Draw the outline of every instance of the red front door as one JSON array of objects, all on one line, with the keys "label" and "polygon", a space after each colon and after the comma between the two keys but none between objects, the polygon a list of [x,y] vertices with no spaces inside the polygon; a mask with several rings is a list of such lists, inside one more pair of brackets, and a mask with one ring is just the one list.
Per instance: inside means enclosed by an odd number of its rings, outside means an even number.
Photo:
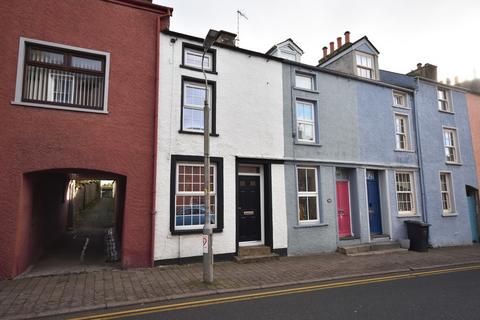
[{"label": "red front door", "polygon": [[339,238],[351,236],[351,229],[350,208],[349,185],[349,181],[336,181],[337,206],[337,214],[338,220]]}]

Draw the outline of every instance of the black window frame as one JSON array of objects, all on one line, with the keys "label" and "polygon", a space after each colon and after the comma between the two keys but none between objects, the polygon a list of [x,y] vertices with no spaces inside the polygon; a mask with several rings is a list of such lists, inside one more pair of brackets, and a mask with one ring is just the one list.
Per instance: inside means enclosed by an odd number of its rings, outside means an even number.
[{"label": "black window frame", "polygon": [[[106,64],[107,60],[105,55],[69,49],[27,41],[25,41],[24,56],[21,86],[22,84],[21,102],[40,104],[44,105],[63,106],[86,110],[101,111],[106,110],[106,95],[105,88],[107,85]],[[100,107],[63,102],[58,102],[43,100],[29,99],[25,97],[25,90],[27,79],[27,67],[29,66],[39,67],[43,68],[88,75],[99,76],[103,77],[103,87],[101,95],[102,100]],[[63,55],[63,64],[55,64],[30,60],[30,51],[31,49],[50,52]],[[76,67],[71,66],[72,56],[82,58],[93,59],[101,62],[101,70],[99,71]],[[48,81],[46,85],[48,91]]]},{"label": "black window frame", "polygon": [[[201,234],[203,231],[203,226],[197,229],[181,230],[175,230],[175,216],[176,215],[175,208],[176,184],[176,178],[177,174],[176,170],[178,162],[199,163],[203,163],[205,157],[199,156],[177,155],[172,155],[171,158],[170,185],[170,231],[172,235],[193,234]],[[213,230],[214,233],[222,232],[224,227],[224,200],[223,169],[223,158],[219,157],[210,157],[211,163],[216,165],[217,174],[216,189],[217,204],[216,211],[216,226]]]},{"label": "black window frame", "polygon": [[[185,64],[185,53],[186,49],[188,49],[196,51],[202,54],[203,54],[204,50],[202,46],[193,44],[187,42],[183,42],[182,45],[182,64],[179,66],[182,68],[188,69],[190,70],[202,72],[202,70],[203,69],[188,65]],[[211,48],[206,52],[212,55],[212,66],[211,70],[205,70],[206,73],[215,74],[217,74],[216,67],[216,49]]]},{"label": "black window frame", "polygon": [[[199,135],[204,135],[204,131],[200,132],[186,130],[183,128],[184,104],[185,86],[185,82],[195,83],[201,86],[205,86],[205,80],[188,76],[181,76],[181,99],[180,106],[181,110],[180,121],[180,130],[177,132],[181,133]],[[211,86],[211,101],[210,105],[211,115],[211,121],[210,126],[211,124],[210,136],[218,136],[216,129],[216,82],[208,79],[208,85]]]}]

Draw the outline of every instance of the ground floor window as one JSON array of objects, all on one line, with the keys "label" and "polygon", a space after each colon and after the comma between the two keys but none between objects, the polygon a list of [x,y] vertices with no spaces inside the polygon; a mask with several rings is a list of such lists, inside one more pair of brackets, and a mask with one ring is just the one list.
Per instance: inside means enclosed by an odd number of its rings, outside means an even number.
[{"label": "ground floor window", "polygon": [[[175,207],[176,211],[175,224],[176,229],[188,228],[197,228],[205,223],[205,203],[204,190],[205,186],[204,179],[204,168],[203,164],[193,163],[177,163],[177,169],[176,171],[177,177]],[[210,223],[215,224],[216,208],[215,168],[215,164],[210,167],[210,207],[209,211],[210,215]]]},{"label": "ground floor window", "polygon": [[318,207],[317,202],[318,197],[317,176],[317,169],[313,167],[297,167],[297,183],[298,205],[298,214],[299,222],[302,223],[315,222],[319,221]]},{"label": "ground floor window", "polygon": [[415,208],[414,185],[413,172],[396,172],[396,184],[397,206],[399,215],[411,215],[415,214]]},{"label": "ground floor window", "polygon": [[[205,186],[204,179],[204,167],[202,157],[172,156],[172,179],[171,228],[172,232],[185,231],[201,231],[205,222],[205,207],[204,190]],[[223,193],[223,184],[220,180],[221,162],[219,159],[212,159],[210,169],[210,186],[209,190],[210,200],[209,217],[214,229],[219,227],[218,218],[223,207],[223,196],[218,193]]]}]

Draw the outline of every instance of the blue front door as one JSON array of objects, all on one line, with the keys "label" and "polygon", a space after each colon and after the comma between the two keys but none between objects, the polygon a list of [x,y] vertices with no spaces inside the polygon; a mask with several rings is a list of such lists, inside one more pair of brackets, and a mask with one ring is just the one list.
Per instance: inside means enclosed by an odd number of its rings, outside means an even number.
[{"label": "blue front door", "polygon": [[381,234],[382,232],[381,212],[380,203],[380,199],[378,181],[378,173],[375,171],[367,170],[367,182],[368,204],[369,217],[370,229],[370,233],[375,234]]},{"label": "blue front door", "polygon": [[470,221],[472,236],[472,241],[477,242],[479,241],[479,236],[477,226],[476,204],[476,200],[475,193],[471,192],[473,193],[467,193],[468,210],[469,212]]}]

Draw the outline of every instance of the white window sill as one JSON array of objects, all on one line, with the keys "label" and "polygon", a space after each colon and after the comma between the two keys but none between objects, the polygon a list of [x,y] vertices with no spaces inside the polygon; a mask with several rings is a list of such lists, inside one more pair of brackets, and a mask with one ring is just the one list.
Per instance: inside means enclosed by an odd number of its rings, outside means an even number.
[{"label": "white window sill", "polygon": [[319,93],[318,90],[314,90],[310,89],[297,87],[293,87],[294,90],[304,91],[307,92],[317,94]]},{"label": "white window sill", "polygon": [[397,108],[409,110],[411,110],[411,108],[407,106],[397,105],[392,105],[392,107]]},{"label": "white window sill", "polygon": [[453,114],[456,114],[452,111],[438,109],[438,111],[443,113],[455,115]]},{"label": "white window sill", "polygon": [[397,218],[420,218],[420,215],[415,213],[411,213],[413,214],[399,214],[398,213]]},{"label": "white window sill", "polygon": [[48,109],[52,109],[69,111],[82,112],[91,113],[104,114],[108,114],[108,110],[97,110],[82,108],[73,107],[65,106],[53,105],[36,103],[17,101],[11,101],[12,106],[13,105],[31,107],[43,108]]},{"label": "white window sill", "polygon": [[411,153],[415,153],[415,151],[410,149],[394,149],[395,152],[402,152]]},{"label": "white window sill", "polygon": [[462,163],[458,162],[451,162],[447,161],[445,162],[447,165],[451,165],[462,166]]},{"label": "white window sill", "polygon": [[296,140],[295,143],[295,145],[310,146],[321,147],[322,145],[318,143],[314,142],[310,142],[306,141]]},{"label": "white window sill", "polygon": [[458,216],[458,213],[454,212],[452,213],[442,213],[442,217],[454,217]]},{"label": "white window sill", "polygon": [[298,229],[304,228],[308,228],[325,227],[329,225],[326,223],[320,223],[316,222],[318,223],[300,223],[297,225],[293,226],[293,228]]}]

